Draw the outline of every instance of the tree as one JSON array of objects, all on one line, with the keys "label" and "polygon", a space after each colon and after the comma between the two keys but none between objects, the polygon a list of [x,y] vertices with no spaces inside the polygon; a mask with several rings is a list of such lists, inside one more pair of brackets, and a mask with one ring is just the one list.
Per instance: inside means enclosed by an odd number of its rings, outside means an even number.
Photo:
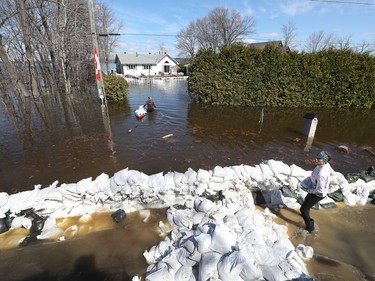
[{"label": "tree", "polygon": [[242,18],[239,12],[235,10],[230,11],[226,8],[218,7],[211,12],[208,17],[210,23],[213,27],[213,30],[218,33],[219,40],[220,46],[229,46],[236,42],[241,41],[241,36],[245,36],[254,33],[255,20],[249,16]]},{"label": "tree", "polygon": [[327,34],[325,32],[321,30],[310,35],[306,43],[306,48],[308,52],[316,52],[334,47],[334,42],[335,38],[333,33]]},{"label": "tree", "polygon": [[197,37],[197,30],[196,26],[194,22],[190,22],[188,26],[180,31],[177,36],[177,41],[176,48],[180,51],[179,56],[188,57],[188,58],[192,58],[196,55],[197,43],[198,42]]},{"label": "tree", "polygon": [[189,25],[178,34],[177,47],[182,54],[187,54],[191,57],[195,55],[200,48],[208,50],[209,49],[217,52],[221,46],[229,46],[237,42],[241,42],[244,36],[254,33],[255,21],[252,16],[241,17],[240,13],[235,10],[230,11],[226,8],[221,7],[217,7],[202,19],[198,19],[194,22],[190,22]]},{"label": "tree", "polygon": [[95,11],[95,20],[97,33],[100,34],[98,42],[101,59],[106,65],[107,74],[110,71],[109,66],[110,58],[114,49],[114,48],[118,46],[118,38],[115,34],[119,34],[123,26],[122,22],[116,20],[110,7],[105,3],[97,2],[94,7]]},{"label": "tree", "polygon": [[297,29],[295,23],[292,21],[288,21],[288,23],[287,24],[282,26],[283,40],[283,42],[284,46],[288,47],[291,49],[295,48],[297,44],[296,45],[295,39],[297,35]]}]

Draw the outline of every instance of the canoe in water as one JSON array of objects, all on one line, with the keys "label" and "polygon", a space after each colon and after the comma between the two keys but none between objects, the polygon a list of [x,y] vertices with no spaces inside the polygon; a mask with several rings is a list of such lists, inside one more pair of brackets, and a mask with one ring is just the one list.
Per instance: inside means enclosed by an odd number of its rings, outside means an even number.
[{"label": "canoe in water", "polygon": [[146,111],[143,107],[144,106],[139,106],[139,107],[136,111],[135,109],[135,114],[136,118],[140,120],[145,116],[147,112]]}]

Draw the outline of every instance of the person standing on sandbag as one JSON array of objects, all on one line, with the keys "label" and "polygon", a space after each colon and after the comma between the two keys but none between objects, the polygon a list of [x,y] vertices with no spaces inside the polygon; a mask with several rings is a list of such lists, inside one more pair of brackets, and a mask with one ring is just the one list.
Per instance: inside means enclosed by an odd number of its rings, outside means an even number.
[{"label": "person standing on sandbag", "polygon": [[306,160],[307,163],[315,164],[316,166],[312,172],[311,176],[307,178],[301,182],[301,188],[308,193],[305,198],[303,203],[301,206],[300,211],[306,225],[306,230],[310,232],[314,231],[315,227],[314,224],[314,220],[310,216],[310,209],[316,204],[327,196],[329,188],[330,181],[333,174],[333,170],[328,162],[332,159],[331,158],[326,151],[322,151],[317,154],[316,159],[312,160]]}]

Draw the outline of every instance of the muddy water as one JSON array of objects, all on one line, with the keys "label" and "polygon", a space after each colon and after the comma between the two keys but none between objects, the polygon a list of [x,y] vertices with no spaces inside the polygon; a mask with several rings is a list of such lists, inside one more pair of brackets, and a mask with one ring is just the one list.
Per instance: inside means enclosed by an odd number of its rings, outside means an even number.
[{"label": "muddy water", "polygon": [[313,247],[314,251],[314,258],[308,262],[309,272],[318,280],[324,281],[333,280],[346,280],[350,281],[361,280],[375,280],[375,249],[374,245],[375,229],[373,226],[375,225],[374,206],[370,205],[359,207],[350,207],[340,204],[338,208],[329,209],[311,210],[311,216],[315,219],[317,231],[310,234],[303,229],[304,223],[297,210],[283,209],[273,212],[279,217],[274,221],[284,224],[288,226],[288,233],[294,245],[303,244]]},{"label": "muddy water", "polygon": [[[304,163],[304,159],[314,157],[316,152],[323,149],[331,153],[333,158],[332,167],[343,174],[359,171],[375,164],[375,110],[309,109],[305,108],[285,109],[226,107],[205,106],[191,103],[187,93],[186,82],[169,80],[146,83],[131,83],[127,102],[120,104],[109,104],[108,111],[102,111],[96,99],[71,100],[62,111],[60,103],[54,103],[52,99],[45,101],[46,119],[41,119],[34,107],[29,119],[8,115],[9,110],[0,102],[0,191],[11,193],[32,189],[36,183],[46,187],[57,180],[61,183],[77,182],[83,178],[96,177],[104,172],[111,176],[118,171],[125,168],[140,170],[148,175],[162,171],[185,171],[189,168],[196,169],[212,169],[216,165],[226,166],[242,164],[255,165],[266,159],[274,159],[298,165],[305,169],[312,169]],[[90,265],[93,269],[103,272],[110,271],[110,265],[104,265],[107,259],[125,277],[144,270],[144,261],[140,253],[161,238],[147,228],[152,224],[139,222],[130,225],[136,227],[134,242],[124,228],[102,231],[58,243],[33,245],[20,249],[1,252],[3,272],[15,274],[13,280],[24,280],[28,276],[42,276],[46,273],[50,278],[74,273],[74,262]],[[322,210],[314,214],[320,230],[316,235],[305,236],[294,229],[301,221],[299,216],[283,209],[281,213],[287,220],[294,242],[314,245],[316,256],[310,269],[319,280],[350,280],[339,278],[340,274],[346,277],[352,272],[374,276],[374,232],[374,205],[363,209],[357,208]],[[303,116],[310,112],[317,113],[319,122],[312,144],[300,133]],[[134,116],[134,110],[146,100],[147,96],[153,96],[158,109],[139,122]],[[105,247],[113,247],[113,252],[125,250],[112,259]],[[342,154],[335,149],[340,145],[349,147],[349,154]],[[123,248],[117,248],[118,244],[125,236],[130,238],[124,241]],[[138,261],[135,263],[119,265],[124,260]],[[138,253],[138,258],[126,256],[131,252]],[[144,230],[151,235],[144,237],[140,235]],[[171,138],[163,139],[166,134],[173,134]],[[25,233],[18,233],[16,237],[22,237]],[[127,248],[134,244],[139,248]],[[142,263],[143,269],[136,268]],[[101,250],[106,254],[100,257]]]},{"label": "muddy water", "polygon": [[[165,216],[165,210],[150,210],[150,215],[135,213],[129,214],[123,222],[115,223],[109,213],[93,215],[93,219],[80,224],[77,218],[67,218],[59,220],[59,226],[66,231],[70,231],[72,225],[77,226],[77,231],[70,233],[65,241],[37,243],[11,250],[2,250],[0,257],[0,269],[1,275],[0,280],[8,281],[35,280],[88,280],[92,281],[115,280],[129,280],[136,275],[140,276],[145,273],[147,266],[143,253],[164,238],[164,234],[160,234],[159,221],[163,221],[167,224]],[[11,235],[0,234],[0,247],[3,248],[14,242],[15,233]]]}]

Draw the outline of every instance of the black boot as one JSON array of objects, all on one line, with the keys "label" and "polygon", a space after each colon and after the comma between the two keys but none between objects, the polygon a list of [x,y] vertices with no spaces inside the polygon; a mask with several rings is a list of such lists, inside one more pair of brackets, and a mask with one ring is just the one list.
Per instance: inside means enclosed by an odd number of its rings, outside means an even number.
[{"label": "black boot", "polygon": [[310,221],[305,222],[306,226],[306,230],[310,232],[314,231],[315,227],[314,226],[314,220],[312,219],[308,220]]}]

